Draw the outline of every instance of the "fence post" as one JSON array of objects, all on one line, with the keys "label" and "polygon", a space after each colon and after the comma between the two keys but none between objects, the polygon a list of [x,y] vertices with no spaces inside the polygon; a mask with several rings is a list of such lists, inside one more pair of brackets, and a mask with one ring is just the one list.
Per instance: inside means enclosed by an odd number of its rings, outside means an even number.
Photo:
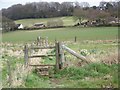
[{"label": "fence post", "polygon": [[56,53],[56,71],[60,70],[59,69],[59,43],[57,42],[55,43]]},{"label": "fence post", "polygon": [[39,45],[40,41],[40,36],[38,36],[37,39],[37,45]]},{"label": "fence post", "polygon": [[46,37],[45,44],[46,42],[46,48],[48,45],[48,37]]},{"label": "fence post", "polygon": [[28,64],[28,47],[29,46],[25,45],[24,50],[24,54],[25,66],[29,65]]},{"label": "fence post", "polygon": [[40,38],[40,46],[42,46],[42,38]]},{"label": "fence post", "polygon": [[77,38],[76,35],[74,40],[76,43],[77,39]]},{"label": "fence post", "polygon": [[64,51],[62,47],[62,43],[59,43],[59,69],[62,69],[64,66]]},{"label": "fence post", "polygon": [[46,47],[46,40],[47,39],[43,38],[43,46]]}]

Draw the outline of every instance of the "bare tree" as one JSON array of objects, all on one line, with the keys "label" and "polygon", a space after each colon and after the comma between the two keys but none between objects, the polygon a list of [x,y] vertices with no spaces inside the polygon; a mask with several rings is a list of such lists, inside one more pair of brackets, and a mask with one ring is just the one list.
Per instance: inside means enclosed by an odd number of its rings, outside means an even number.
[{"label": "bare tree", "polygon": [[75,9],[74,10],[73,16],[74,15],[75,16],[74,19],[79,21],[79,25],[82,21],[82,20],[86,18],[87,16],[87,11],[82,9],[83,8],[77,8]]}]

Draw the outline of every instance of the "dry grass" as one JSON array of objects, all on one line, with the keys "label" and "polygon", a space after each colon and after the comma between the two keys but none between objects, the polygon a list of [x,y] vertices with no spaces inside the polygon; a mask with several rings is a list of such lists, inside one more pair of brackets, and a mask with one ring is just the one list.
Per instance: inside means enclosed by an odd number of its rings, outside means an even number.
[{"label": "dry grass", "polygon": [[91,54],[87,56],[86,55],[87,61],[88,62],[90,63],[86,63],[85,61],[81,61],[80,59],[75,58],[75,57],[68,54],[67,56],[66,54],[66,58],[65,65],[66,67],[71,66],[76,66],[81,67],[87,65],[85,64],[96,63],[103,63],[109,65],[114,64],[118,64],[119,62],[118,54],[119,52],[120,54],[120,50],[118,53],[118,49],[116,48],[117,49],[109,48],[106,52],[102,54],[98,52],[99,53],[93,54]]},{"label": "dry grass", "polygon": [[32,68],[31,67],[27,67],[21,64],[18,64],[17,63],[16,68],[12,73],[12,85],[10,86],[14,87],[18,87],[22,85],[24,88],[25,84],[25,79],[26,79],[28,74],[31,72]]},{"label": "dry grass", "polygon": [[119,60],[118,59],[118,51],[116,50],[115,52],[111,52],[108,54],[101,57],[101,62],[109,65],[114,64],[118,64]]}]

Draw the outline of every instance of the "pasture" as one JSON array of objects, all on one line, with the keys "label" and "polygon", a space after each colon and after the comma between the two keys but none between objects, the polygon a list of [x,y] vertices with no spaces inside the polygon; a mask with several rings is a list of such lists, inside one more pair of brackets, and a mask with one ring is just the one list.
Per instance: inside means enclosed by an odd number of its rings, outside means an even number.
[{"label": "pasture", "polygon": [[47,25],[47,21],[51,20],[55,19],[53,20],[59,19],[63,20],[63,25],[66,26],[74,25],[75,22],[72,16],[71,17],[69,16],[67,17],[60,17],[48,18],[44,19],[46,18],[42,19],[44,18],[36,19],[26,19],[16,20],[15,23],[19,24],[19,23],[24,25],[25,26],[32,26],[36,23],[45,23],[43,24]]},{"label": "pasture", "polygon": [[116,39],[118,36],[118,27],[88,27],[84,28],[76,27],[72,27],[70,28],[61,28],[47,29],[31,30],[26,30],[28,31],[21,30],[13,32],[5,33],[1,36],[3,36],[3,42],[27,42],[35,40],[37,36],[47,37],[45,36],[47,36],[50,41],[54,41],[56,39],[59,41],[74,41],[74,37],[76,36],[77,37],[77,41],[92,40],[107,40]]}]

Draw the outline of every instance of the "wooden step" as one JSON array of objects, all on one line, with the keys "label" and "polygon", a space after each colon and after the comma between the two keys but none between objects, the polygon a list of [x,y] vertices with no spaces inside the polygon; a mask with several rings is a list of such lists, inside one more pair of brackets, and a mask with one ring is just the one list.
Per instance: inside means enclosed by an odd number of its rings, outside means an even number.
[{"label": "wooden step", "polygon": [[40,66],[56,66],[54,65],[49,64],[47,65],[35,65],[29,64],[29,66],[39,67]]},{"label": "wooden step", "polygon": [[55,56],[55,54],[49,54],[47,55],[38,55],[28,56],[28,58],[33,58],[44,57],[51,56]]}]

